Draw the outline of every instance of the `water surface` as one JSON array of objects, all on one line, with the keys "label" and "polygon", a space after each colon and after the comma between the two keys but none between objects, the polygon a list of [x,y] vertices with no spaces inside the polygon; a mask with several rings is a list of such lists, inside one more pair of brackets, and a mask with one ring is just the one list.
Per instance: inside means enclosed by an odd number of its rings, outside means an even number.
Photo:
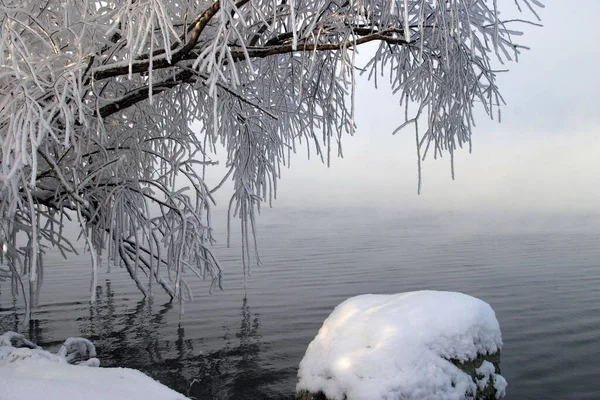
[{"label": "water surface", "polygon": [[67,336],[83,336],[94,341],[103,365],[137,368],[175,389],[197,399],[292,399],[298,364],[306,348],[333,307],[350,296],[366,293],[391,293],[426,289],[460,291],[490,302],[500,322],[503,335],[502,372],[509,384],[507,399],[600,399],[600,225],[588,217],[535,217],[479,216],[467,218],[449,213],[432,214],[376,211],[364,209],[324,210],[275,209],[266,211],[259,221],[259,245],[264,266],[254,267],[245,292],[238,247],[215,249],[226,267],[223,290],[208,294],[208,284],[189,279],[197,298],[185,304],[185,313],[158,290],[154,299],[143,301],[124,271],[114,268],[110,274],[101,274],[97,303],[89,304],[89,258],[86,254],[64,260],[58,254],[48,254],[41,301],[27,330],[23,328],[5,282],[0,287],[0,328],[23,331],[43,347],[57,348]]}]

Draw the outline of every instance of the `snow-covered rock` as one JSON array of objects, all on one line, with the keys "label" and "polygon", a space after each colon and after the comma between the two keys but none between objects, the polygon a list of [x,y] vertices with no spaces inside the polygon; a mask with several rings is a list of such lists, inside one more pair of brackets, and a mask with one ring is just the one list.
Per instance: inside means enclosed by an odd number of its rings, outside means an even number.
[{"label": "snow-covered rock", "polygon": [[[44,350],[12,331],[0,336],[0,400],[137,400],[183,400],[187,398],[152,379],[139,371],[125,368],[96,368],[100,363],[95,357],[95,350],[93,344],[85,339],[69,338],[56,355]],[[68,362],[80,362],[76,366]],[[25,347],[14,347],[19,345]]]},{"label": "snow-covered rock", "polygon": [[[299,368],[297,390],[301,398],[324,397],[331,400],[458,400],[484,398],[482,392],[493,385],[493,397],[500,398],[505,394],[506,382],[492,362],[483,361],[489,354],[498,360],[502,342],[499,324],[491,307],[483,301],[461,293],[425,291],[388,295],[362,295],[348,299],[335,308],[309,346]],[[458,367],[474,362],[481,363],[474,367],[472,376]]]}]

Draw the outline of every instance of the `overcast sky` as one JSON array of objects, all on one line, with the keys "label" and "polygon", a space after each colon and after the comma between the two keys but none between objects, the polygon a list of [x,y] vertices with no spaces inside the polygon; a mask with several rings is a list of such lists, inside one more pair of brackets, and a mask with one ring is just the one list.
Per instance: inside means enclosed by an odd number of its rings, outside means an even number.
[{"label": "overcast sky", "polygon": [[510,71],[499,78],[500,88],[508,104],[503,110],[503,120],[500,125],[479,112],[473,138],[473,154],[463,150],[456,156],[456,181],[451,181],[448,157],[437,161],[430,158],[424,163],[422,194],[417,196],[417,176],[414,132],[409,129],[395,136],[390,134],[402,121],[397,101],[385,87],[375,90],[370,82],[359,81],[357,100],[357,131],[354,137],[346,137],[344,143],[345,159],[335,159],[329,169],[315,160],[306,162],[306,154],[300,153],[292,160],[292,167],[283,171],[276,207],[303,205],[348,206],[374,205],[380,207],[432,210],[463,210],[568,213],[597,213],[600,207],[600,28],[597,21],[600,11],[600,0],[545,0],[546,8],[541,11],[544,28],[524,27],[526,34],[520,41],[532,48],[523,54],[518,64],[509,64]]}]

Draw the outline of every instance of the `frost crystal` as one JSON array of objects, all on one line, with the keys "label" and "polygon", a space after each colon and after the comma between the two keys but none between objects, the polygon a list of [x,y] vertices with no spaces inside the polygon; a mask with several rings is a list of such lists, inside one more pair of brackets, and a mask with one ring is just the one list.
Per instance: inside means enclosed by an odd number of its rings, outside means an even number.
[{"label": "frost crystal", "polygon": [[[216,148],[224,148],[228,171],[222,181],[233,180],[230,210],[240,221],[244,268],[249,267],[258,205],[275,197],[280,171],[300,144],[328,163],[332,154],[342,154],[341,136],[354,131],[355,55],[361,45],[372,42],[378,45],[362,70],[376,83],[384,72],[403,106],[413,103],[415,113],[399,126],[415,124],[418,163],[430,153],[437,157],[470,144],[475,103],[492,115],[502,102],[491,61],[516,59],[521,49],[514,41],[516,20],[503,22],[496,7],[485,0],[354,0],[240,0],[202,1],[180,0],[95,1],[73,0],[4,0],[0,6],[0,240],[2,247],[0,281],[10,276],[13,289],[33,293],[28,304],[37,303],[37,289],[44,279],[43,253],[49,245],[64,253],[75,250],[62,231],[66,219],[75,218],[92,256],[92,286],[96,285],[97,270],[102,262],[125,267],[141,292],[149,295],[152,279],[172,296],[183,298],[192,296],[184,278],[191,274],[219,285],[221,266],[209,247],[213,241],[211,219],[214,192],[223,186],[208,187],[206,178],[211,172]],[[516,0],[535,13],[538,0]],[[26,276],[31,290],[26,290],[22,277]],[[25,245],[16,242],[22,234]]]}]

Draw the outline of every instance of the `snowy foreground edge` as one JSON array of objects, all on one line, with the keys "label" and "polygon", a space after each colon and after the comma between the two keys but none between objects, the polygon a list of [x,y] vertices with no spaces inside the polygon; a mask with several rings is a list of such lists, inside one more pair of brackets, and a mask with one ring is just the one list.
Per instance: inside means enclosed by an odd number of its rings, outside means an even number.
[{"label": "snowy foreground edge", "polygon": [[[354,400],[433,399],[456,400],[487,398],[502,398],[505,394],[506,382],[492,362],[486,361],[485,357],[495,355],[498,362],[502,341],[499,323],[491,306],[483,301],[461,293],[430,291],[419,291],[390,295],[363,295],[351,298],[338,305],[325,321],[314,340],[310,344],[300,364],[298,375],[297,398],[305,399]],[[477,363],[471,376],[456,365],[466,365],[476,359]],[[492,393],[483,396],[484,390]]]},{"label": "snowy foreground edge", "polygon": [[[100,362],[96,359],[94,346],[88,340],[77,338],[68,338],[56,355],[40,348],[15,332],[8,332],[0,336],[0,400],[40,400],[107,400],[111,399],[144,400],[186,400],[186,397],[161,384],[139,371],[126,368],[99,368]],[[75,366],[69,363],[81,357],[87,358]]]}]

